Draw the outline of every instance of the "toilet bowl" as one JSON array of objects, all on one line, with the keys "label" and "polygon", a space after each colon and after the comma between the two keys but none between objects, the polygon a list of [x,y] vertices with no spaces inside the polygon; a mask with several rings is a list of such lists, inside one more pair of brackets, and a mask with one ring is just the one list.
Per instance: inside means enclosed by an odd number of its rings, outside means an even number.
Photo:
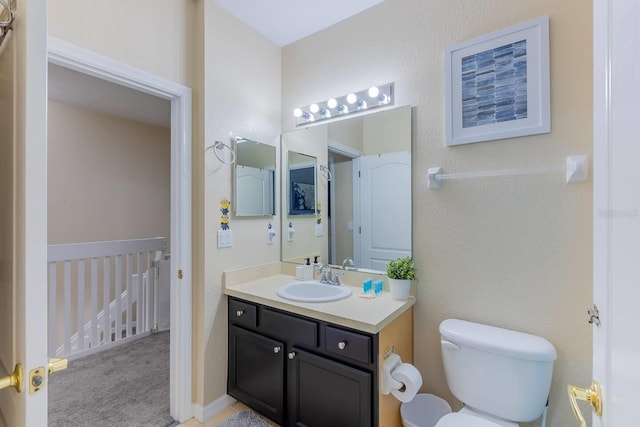
[{"label": "toilet bowl", "polygon": [[464,407],[458,412],[454,412],[446,415],[439,420],[435,427],[518,427],[518,424],[510,421],[497,419],[486,414],[482,414],[469,409],[468,407]]},{"label": "toilet bowl", "polygon": [[440,324],[441,346],[445,375],[450,390],[454,396],[467,405],[458,412],[445,415],[437,422],[436,427],[518,427],[519,423],[535,421],[545,413],[551,383],[553,364],[557,356],[555,348],[546,339],[533,335],[501,328],[455,319],[447,319]]}]

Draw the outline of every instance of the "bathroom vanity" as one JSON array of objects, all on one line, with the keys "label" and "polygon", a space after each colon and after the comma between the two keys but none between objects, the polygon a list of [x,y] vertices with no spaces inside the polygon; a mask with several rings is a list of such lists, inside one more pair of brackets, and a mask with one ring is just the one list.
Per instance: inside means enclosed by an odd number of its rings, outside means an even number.
[{"label": "bathroom vanity", "polygon": [[228,296],[229,344],[227,393],[283,426],[309,425],[314,426],[392,427],[401,425],[399,410],[400,402],[391,396],[381,395],[379,373],[385,353],[396,352],[406,361],[411,361],[413,351],[412,306],[416,300],[395,301],[386,293],[373,300],[359,298],[355,288],[352,296],[344,300],[327,303],[298,303],[282,299],[276,295],[276,289],[283,284],[295,279],[291,276],[278,274],[269,277],[232,284],[236,279],[225,277],[225,292]]}]

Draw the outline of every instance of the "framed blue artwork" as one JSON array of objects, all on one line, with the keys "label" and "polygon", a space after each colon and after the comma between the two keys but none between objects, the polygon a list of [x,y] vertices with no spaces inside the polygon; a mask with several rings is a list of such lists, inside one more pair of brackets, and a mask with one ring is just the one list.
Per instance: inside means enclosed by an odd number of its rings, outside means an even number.
[{"label": "framed blue artwork", "polygon": [[445,57],[446,71],[446,146],[452,146],[550,132],[549,24],[549,16],[544,16],[463,42],[447,48]]}]

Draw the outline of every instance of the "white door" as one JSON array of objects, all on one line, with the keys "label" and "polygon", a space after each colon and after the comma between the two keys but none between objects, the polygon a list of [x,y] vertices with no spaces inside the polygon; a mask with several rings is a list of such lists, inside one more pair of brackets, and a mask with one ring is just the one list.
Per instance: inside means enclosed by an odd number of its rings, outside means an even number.
[{"label": "white door", "polygon": [[[640,387],[640,372],[636,364],[640,358],[640,336],[637,331],[640,315],[637,305],[640,301],[640,201],[640,144],[638,128],[640,113],[637,103],[640,96],[640,3],[636,1],[594,0],[594,246],[594,301],[599,309],[601,325],[594,328],[593,367],[593,378],[601,383],[603,397],[602,416],[593,416],[593,426],[621,427],[638,425],[636,392]],[[582,410],[587,420],[590,407],[581,403]]]},{"label": "white door", "polygon": [[236,187],[236,214],[255,216],[259,216],[270,215],[274,212],[273,208],[274,204],[274,195],[272,190],[274,187],[274,174],[272,170],[251,167],[249,166],[238,166],[236,169],[236,178],[235,183]]},{"label": "white door", "polygon": [[[46,292],[47,222],[46,154],[47,4],[46,0],[21,0],[12,30],[0,50],[0,294],[0,378],[12,372],[19,363],[24,371],[23,389],[19,394],[13,386],[0,390],[0,425],[38,427],[47,425],[47,377],[45,368],[47,364]],[[37,391],[29,392],[30,374],[37,373],[42,382]]]},{"label": "white door", "polygon": [[411,153],[407,151],[377,155],[363,156],[354,160],[354,220],[357,227],[354,231],[354,259],[357,266],[379,270],[385,270],[388,262],[393,259],[411,255]]}]

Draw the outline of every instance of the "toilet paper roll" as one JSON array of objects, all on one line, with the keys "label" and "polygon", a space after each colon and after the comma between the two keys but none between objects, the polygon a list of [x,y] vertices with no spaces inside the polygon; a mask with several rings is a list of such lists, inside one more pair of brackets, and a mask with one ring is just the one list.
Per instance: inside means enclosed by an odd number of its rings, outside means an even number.
[{"label": "toilet paper roll", "polygon": [[408,402],[412,400],[418,392],[423,382],[420,372],[412,365],[408,363],[403,363],[391,372],[391,377],[397,381],[401,382],[404,386],[404,387],[398,390],[391,390],[392,395],[402,402]]}]

